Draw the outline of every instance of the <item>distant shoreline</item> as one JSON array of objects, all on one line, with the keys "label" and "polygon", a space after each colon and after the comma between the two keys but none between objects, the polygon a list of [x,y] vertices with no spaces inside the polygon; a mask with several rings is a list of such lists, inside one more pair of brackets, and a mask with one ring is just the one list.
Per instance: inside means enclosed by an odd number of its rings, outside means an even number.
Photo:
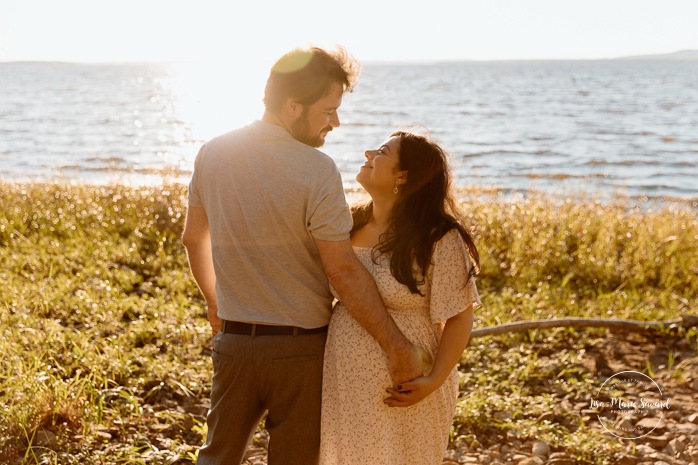
[{"label": "distant shoreline", "polygon": [[642,55],[628,56],[615,58],[615,60],[628,61],[698,61],[698,50],[682,50],[671,53],[663,54]]},{"label": "distant shoreline", "polygon": [[[429,65],[471,63],[495,63],[560,62],[631,61],[670,61],[685,62],[698,61],[698,50],[681,50],[673,52],[661,54],[630,55],[617,57],[581,58],[532,58],[510,59],[446,59],[424,60],[362,60],[363,64],[372,65]],[[10,60],[6,61],[0,60],[0,65],[7,64],[64,64],[69,65],[73,64],[82,65],[147,65],[160,64],[165,65],[198,63],[193,61],[109,61],[105,62],[95,61],[28,60]]]}]

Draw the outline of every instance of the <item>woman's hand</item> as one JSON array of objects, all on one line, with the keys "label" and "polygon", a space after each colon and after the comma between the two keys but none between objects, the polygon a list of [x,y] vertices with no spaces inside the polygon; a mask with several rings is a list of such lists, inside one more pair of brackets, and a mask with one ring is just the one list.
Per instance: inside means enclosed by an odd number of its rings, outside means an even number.
[{"label": "woman's hand", "polygon": [[405,407],[416,404],[425,398],[439,387],[439,384],[429,376],[422,376],[410,381],[402,383],[395,388],[392,387],[385,390],[391,395],[384,400],[384,403],[390,407]]}]

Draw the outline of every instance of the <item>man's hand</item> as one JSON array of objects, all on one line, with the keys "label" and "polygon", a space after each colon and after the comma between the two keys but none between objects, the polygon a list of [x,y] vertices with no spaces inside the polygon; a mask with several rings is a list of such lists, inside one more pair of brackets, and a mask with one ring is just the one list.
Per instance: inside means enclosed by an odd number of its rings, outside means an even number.
[{"label": "man's hand", "polygon": [[419,346],[411,343],[410,350],[406,353],[398,354],[398,357],[389,358],[389,368],[391,377],[395,385],[411,381],[428,373],[431,369],[432,359],[429,353]]},{"label": "man's hand", "polygon": [[216,305],[209,304],[207,307],[207,316],[211,326],[212,333],[211,337],[212,341],[220,330],[222,322],[220,318],[218,317],[217,312],[218,310]]}]

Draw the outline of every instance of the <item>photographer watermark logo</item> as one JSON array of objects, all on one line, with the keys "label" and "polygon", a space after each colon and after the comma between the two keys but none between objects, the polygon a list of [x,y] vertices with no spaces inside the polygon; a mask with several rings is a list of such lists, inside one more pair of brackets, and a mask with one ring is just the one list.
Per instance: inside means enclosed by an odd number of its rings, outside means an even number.
[{"label": "photographer watermark logo", "polygon": [[596,396],[590,399],[590,408],[596,412],[598,418],[605,430],[617,437],[624,439],[639,439],[651,433],[659,424],[670,407],[670,399],[666,398],[658,384],[649,376],[643,373],[635,371],[624,371],[615,374],[607,379],[600,387]]}]

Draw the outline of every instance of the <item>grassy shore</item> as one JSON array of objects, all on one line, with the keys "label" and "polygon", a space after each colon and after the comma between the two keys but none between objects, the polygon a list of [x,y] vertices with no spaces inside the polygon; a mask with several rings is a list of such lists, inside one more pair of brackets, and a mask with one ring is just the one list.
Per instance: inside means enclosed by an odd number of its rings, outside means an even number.
[{"label": "grassy shore", "polygon": [[[0,463],[128,463],[167,464],[192,462],[205,434],[205,416],[210,386],[210,339],[204,304],[188,270],[186,256],[180,240],[186,209],[186,186],[139,187],[0,183],[0,356]],[[603,203],[591,198],[558,199],[535,194],[516,197],[466,189],[459,194],[468,221],[474,228],[483,266],[478,285],[484,306],[477,314],[478,328],[516,320],[584,316],[653,320],[673,319],[684,313],[695,313],[698,294],[698,221],[694,206],[618,200]],[[484,448],[496,442],[543,440],[555,451],[564,451],[581,463],[609,464],[626,446],[574,411],[600,384],[598,372],[585,361],[584,352],[607,336],[603,330],[558,329],[475,339],[465,353],[461,363],[462,394],[452,433],[452,447]],[[681,370],[681,355],[673,352],[665,363],[641,359],[627,369],[667,373],[678,382],[687,382],[689,375]],[[680,340],[685,354],[696,352],[696,330],[679,328],[658,336]]]}]

